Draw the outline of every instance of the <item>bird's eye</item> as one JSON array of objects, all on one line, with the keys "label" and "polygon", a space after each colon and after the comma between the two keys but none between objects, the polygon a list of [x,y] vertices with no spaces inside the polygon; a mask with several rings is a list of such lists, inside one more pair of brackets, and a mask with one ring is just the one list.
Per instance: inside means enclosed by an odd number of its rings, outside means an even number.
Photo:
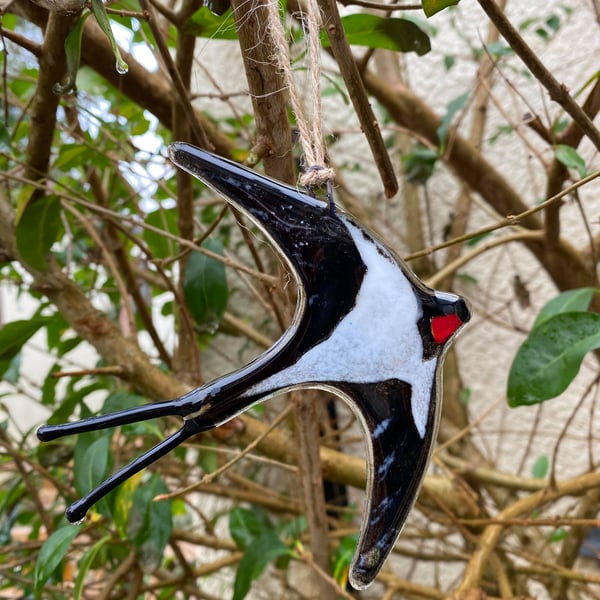
[{"label": "bird's eye", "polygon": [[435,316],[433,317],[430,324],[432,336],[437,344],[442,344],[452,336],[463,323],[459,317],[455,314],[449,314],[451,315]]}]

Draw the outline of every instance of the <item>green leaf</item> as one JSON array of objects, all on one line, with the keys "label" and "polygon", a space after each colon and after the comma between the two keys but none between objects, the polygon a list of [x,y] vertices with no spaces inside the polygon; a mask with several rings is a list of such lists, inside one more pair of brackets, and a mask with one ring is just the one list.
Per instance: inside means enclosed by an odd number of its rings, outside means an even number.
[{"label": "green leaf", "polygon": [[60,370],[60,363],[54,363],[48,372],[44,380],[42,387],[42,391],[41,402],[43,405],[50,406],[54,405],[56,389],[59,379],[52,374]]},{"label": "green leaf", "polygon": [[65,555],[72,541],[79,533],[82,527],[81,525],[69,525],[55,531],[44,543],[41,548],[36,561],[34,572],[34,588],[36,597],[40,597],[43,586],[57,567]]},{"label": "green leaf", "polygon": [[57,424],[66,422],[73,413],[76,407],[82,403],[84,399],[97,390],[105,389],[105,385],[100,381],[95,381],[94,383],[84,386],[77,390],[69,389],[57,408],[47,420],[47,424]]},{"label": "green leaf", "polygon": [[459,0],[422,0],[422,4],[423,10],[426,16],[430,17],[448,7],[456,5],[461,1]]},{"label": "green leaf", "polygon": [[[105,400],[100,412],[102,414],[108,414],[142,405],[146,403],[146,399],[142,396],[136,395],[126,391],[119,391],[110,394]],[[129,436],[134,436],[138,437],[149,434],[154,435],[162,439],[162,431],[154,418],[150,420],[134,423],[122,425],[122,434]]]},{"label": "green leaf", "polygon": [[591,287],[587,287],[564,291],[544,305],[537,317],[533,325],[532,329],[534,329],[550,318],[561,313],[572,312],[586,312],[594,295],[597,290]]},{"label": "green leaf", "polygon": [[252,581],[259,578],[270,561],[274,560],[290,553],[289,549],[279,538],[273,531],[267,531],[253,540],[245,549],[244,554],[237,568],[232,600],[242,600],[247,594],[250,588]]},{"label": "green leaf", "polygon": [[556,33],[559,29],[561,24],[559,15],[553,14],[546,19],[546,24],[552,31]]},{"label": "green leaf", "polygon": [[12,146],[12,142],[10,133],[5,124],[0,122],[0,151],[4,151],[8,152],[11,151]]},{"label": "green leaf", "polygon": [[164,549],[169,539],[172,529],[171,500],[154,502],[154,496],[161,494],[168,493],[168,488],[160,476],[154,474],[136,489],[130,514],[127,529],[128,534],[132,542],[137,549],[141,560],[148,569],[155,569],[160,565]]},{"label": "green leaf", "polygon": [[307,527],[306,517],[302,515],[280,525],[277,528],[278,535],[284,540],[298,540],[303,532],[306,531]]},{"label": "green leaf", "polygon": [[541,455],[535,462],[532,468],[532,477],[541,479],[546,477],[548,473],[549,469],[549,459],[547,455]]},{"label": "green leaf", "polygon": [[[143,238],[155,258],[162,259],[172,256],[177,252],[177,246],[175,242],[165,236],[148,229],[144,229]],[[145,219],[145,223],[159,229],[164,230],[172,234],[177,234],[177,209],[168,209],[161,208],[148,214]]]},{"label": "green leaf", "polygon": [[439,143],[442,148],[445,146],[453,117],[466,106],[470,93],[467,92],[455,98],[446,105],[446,113],[440,122],[437,132]]},{"label": "green leaf", "polygon": [[[17,505],[21,499],[28,496],[29,494],[21,478],[17,476],[12,478],[9,483],[5,482],[0,490],[0,547],[6,546],[13,541],[13,528],[18,521],[20,516],[20,511]],[[6,421],[1,425],[4,430]]]},{"label": "green leaf", "polygon": [[91,9],[100,27],[107,37],[109,41],[116,61],[116,65],[115,67],[118,73],[124,74],[128,71],[128,66],[122,58],[112,30],[106,9],[102,0],[91,0]]},{"label": "green leaf", "polygon": [[[199,252],[192,252],[187,264],[184,282],[184,295],[189,309],[192,316],[199,325],[207,327],[209,330],[214,329],[222,317],[227,305],[228,291],[224,264]],[[207,241],[202,245],[210,251],[223,255],[223,247],[221,242],[212,239]]]},{"label": "green leaf", "polygon": [[563,540],[567,537],[568,533],[566,529],[560,527],[556,529],[548,536],[548,541],[551,543],[555,543],[559,542]]},{"label": "green leaf", "polygon": [[405,174],[408,181],[417,185],[424,185],[434,172],[435,165],[439,157],[436,151],[421,144],[416,144],[411,151],[403,155],[402,160]]},{"label": "green leaf", "polygon": [[[368,14],[352,14],[342,18],[342,25],[348,41],[350,45],[387,49],[398,52],[415,52],[419,55],[424,55],[431,50],[429,36],[413,22],[407,19],[397,18],[386,18]],[[323,47],[329,47],[329,42],[326,34],[322,31],[321,40]]]},{"label": "green leaf", "polygon": [[112,519],[117,531],[122,539],[128,539],[128,535],[127,531],[129,526],[129,520],[134,504],[134,497],[143,477],[143,473],[137,473],[119,486],[112,509]]},{"label": "green leaf", "polygon": [[15,385],[18,383],[20,377],[21,359],[21,353],[17,353],[10,361],[0,361],[0,372],[3,372],[2,378],[6,381]]},{"label": "green leaf", "polygon": [[332,574],[336,581],[344,588],[345,588],[347,582],[349,567],[355,552],[358,541],[358,534],[352,534],[342,539],[340,543],[333,559]]},{"label": "green leaf", "polygon": [[234,40],[238,38],[232,11],[228,10],[223,15],[219,16],[215,14],[205,6],[203,6],[193,14],[184,25],[184,32],[199,37],[206,37],[211,39]]},{"label": "green leaf", "polygon": [[72,333],[66,320],[59,312],[56,312],[50,319],[46,327],[46,341],[49,349],[56,349],[61,342],[62,336],[68,331]]},{"label": "green leaf", "polygon": [[443,60],[445,69],[449,72],[455,64],[456,60],[455,56],[451,55],[445,55]]},{"label": "green leaf", "polygon": [[486,233],[479,234],[474,236],[468,240],[467,239],[466,245],[470,247],[474,247],[475,246],[481,241],[492,235],[492,232],[484,232]]},{"label": "green leaf", "polygon": [[92,163],[99,170],[111,168],[111,160],[105,153],[96,148],[79,143],[66,143],[60,145],[59,152],[53,167],[67,173],[74,168],[81,168]]},{"label": "green leaf", "polygon": [[44,317],[39,317],[26,320],[20,320],[7,323],[0,328],[0,376],[4,374],[11,365],[11,362],[20,351],[24,344],[43,326],[48,322],[48,318]]},{"label": "green leaf", "polygon": [[[82,447],[85,441],[77,445],[74,460],[74,483],[78,494],[83,495],[87,493],[101,482],[107,474],[110,466],[109,459],[109,454],[111,435],[103,435],[82,449]],[[79,443],[83,436],[78,439]]]},{"label": "green leaf", "polygon": [[198,459],[198,463],[204,473],[211,473],[217,470],[219,466],[219,459],[218,455],[216,451],[211,449],[203,449],[200,453]]},{"label": "green leaf", "polygon": [[472,394],[471,389],[468,387],[464,387],[460,389],[458,400],[459,399],[460,404],[464,406],[468,406],[470,402]]},{"label": "green leaf", "polygon": [[560,144],[555,147],[554,152],[555,158],[565,166],[568,168],[576,170],[583,179],[587,174],[587,170],[585,162],[574,147],[566,145]]},{"label": "green leaf", "polygon": [[557,396],[565,390],[577,374],[584,356],[590,351],[600,347],[600,315],[595,313],[581,312],[566,312],[551,317],[533,330],[518,351],[510,370],[507,391],[508,402],[511,407],[536,404]]},{"label": "green leaf", "polygon": [[73,600],[81,600],[86,575],[89,570],[91,565],[99,552],[110,540],[112,536],[108,535],[99,540],[92,546],[88,548],[77,564],[77,575],[73,592]]},{"label": "green leaf", "polygon": [[241,549],[245,549],[254,539],[262,534],[266,531],[274,531],[274,528],[265,511],[257,507],[250,509],[236,507],[230,511],[229,522],[229,528],[230,534],[237,546]]},{"label": "green leaf", "polygon": [[509,46],[505,43],[501,41],[496,41],[498,42],[493,42],[486,45],[486,49],[491,55],[495,57],[499,57],[514,54],[514,50]]},{"label": "green leaf", "polygon": [[17,247],[22,258],[32,267],[40,271],[46,271],[48,267],[47,260],[48,253],[53,243],[58,240],[63,230],[63,225],[61,219],[61,206],[60,199],[54,196],[50,196],[35,201],[27,205],[16,227],[16,237]]},{"label": "green leaf", "polygon": [[76,24],[66,38],[64,43],[67,71],[67,82],[63,85],[56,83],[54,86],[53,91],[58,94],[68,94],[77,92],[76,84],[76,80],[80,62],[81,44],[83,29],[86,20],[90,13],[86,13],[81,15]]}]

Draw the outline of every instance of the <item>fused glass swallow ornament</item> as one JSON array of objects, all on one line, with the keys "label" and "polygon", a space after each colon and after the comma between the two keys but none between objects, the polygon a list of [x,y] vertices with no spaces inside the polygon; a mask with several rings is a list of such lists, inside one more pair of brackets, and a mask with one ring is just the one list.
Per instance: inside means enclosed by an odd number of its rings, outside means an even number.
[{"label": "fused glass swallow ornament", "polygon": [[62,425],[43,426],[37,431],[40,441],[170,415],[182,417],[184,423],[178,431],[116,473],[66,510],[69,521],[80,521],[90,507],[112,489],[195,434],[223,424],[255,404],[282,392],[302,388],[322,388],[342,398],[355,414],[364,432],[367,451],[367,486],[360,538],[348,578],[354,589],[365,589],[375,578],[398,537],[420,487],[435,439],[440,410],[440,381],[443,356],[451,340],[470,318],[467,303],[457,295],[435,291],[425,286],[395,254],[347,214],[314,197],[187,144],[176,143],[169,147],[171,162],[206,183],[246,215],[264,232],[296,278],[299,298],[295,315],[289,329],[270,349],[243,368],[177,398]]}]

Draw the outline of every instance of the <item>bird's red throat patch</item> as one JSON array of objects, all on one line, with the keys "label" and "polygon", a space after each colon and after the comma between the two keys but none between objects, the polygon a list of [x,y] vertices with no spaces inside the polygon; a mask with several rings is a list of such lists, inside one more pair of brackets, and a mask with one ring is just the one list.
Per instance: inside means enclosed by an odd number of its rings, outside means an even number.
[{"label": "bird's red throat patch", "polygon": [[448,340],[457,330],[463,323],[459,317],[455,314],[449,314],[451,315],[436,316],[431,319],[431,332],[436,343],[441,344]]}]

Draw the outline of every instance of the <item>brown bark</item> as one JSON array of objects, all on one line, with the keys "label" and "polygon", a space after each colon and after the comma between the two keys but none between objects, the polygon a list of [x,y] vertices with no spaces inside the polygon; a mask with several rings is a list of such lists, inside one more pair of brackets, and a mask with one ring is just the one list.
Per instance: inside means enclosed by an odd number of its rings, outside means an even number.
[{"label": "brown bark", "polygon": [[239,42],[255,115],[257,139],[268,149],[263,158],[264,170],[271,176],[290,184],[295,182],[295,171],[292,150],[292,137],[287,112],[287,94],[282,74],[273,66],[272,61],[276,51],[268,31],[268,18],[267,9],[262,1],[250,3],[240,0],[233,0],[232,6],[237,27]]}]

